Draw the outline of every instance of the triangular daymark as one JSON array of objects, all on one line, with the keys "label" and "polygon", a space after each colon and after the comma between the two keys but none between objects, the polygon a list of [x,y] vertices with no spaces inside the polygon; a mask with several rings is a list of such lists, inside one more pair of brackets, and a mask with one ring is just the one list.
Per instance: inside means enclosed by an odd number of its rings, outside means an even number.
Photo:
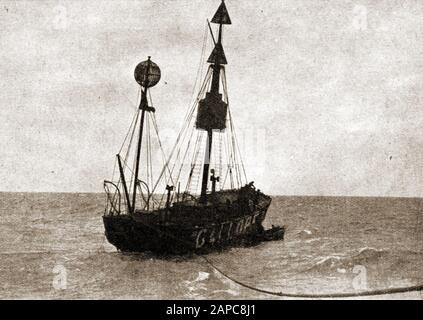
[{"label": "triangular daymark", "polygon": [[221,24],[226,24],[230,25],[231,24],[231,20],[227,9],[225,4],[223,0],[212,20],[211,21],[212,23]]}]

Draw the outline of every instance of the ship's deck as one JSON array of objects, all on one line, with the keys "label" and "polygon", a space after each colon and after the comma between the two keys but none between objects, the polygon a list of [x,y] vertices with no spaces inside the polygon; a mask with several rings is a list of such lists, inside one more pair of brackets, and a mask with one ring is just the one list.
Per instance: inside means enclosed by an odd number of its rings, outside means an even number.
[{"label": "ship's deck", "polygon": [[219,191],[214,194],[209,196],[207,203],[201,203],[198,199],[193,197],[173,204],[170,208],[163,208],[151,211],[136,211],[135,218],[136,220],[147,223],[157,223],[161,222],[168,225],[176,224],[181,225],[186,224],[187,226],[208,224],[216,223],[220,223],[225,220],[234,219],[262,210],[266,210],[270,204],[271,198],[253,189],[243,189]]}]

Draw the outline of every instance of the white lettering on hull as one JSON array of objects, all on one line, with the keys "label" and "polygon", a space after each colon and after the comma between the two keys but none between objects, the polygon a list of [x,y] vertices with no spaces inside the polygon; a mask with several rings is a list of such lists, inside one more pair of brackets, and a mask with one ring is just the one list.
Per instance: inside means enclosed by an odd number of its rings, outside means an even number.
[{"label": "white lettering on hull", "polygon": [[205,235],[205,234],[207,231],[207,229],[202,229],[204,230],[199,231],[196,240],[196,248],[200,248],[204,246],[206,242]]},{"label": "white lettering on hull", "polygon": [[223,240],[230,240],[233,236],[240,235],[246,232],[248,228],[255,224],[256,224],[257,219],[261,214],[260,213],[250,216],[244,217],[235,221],[231,221],[220,224],[218,227],[209,228],[205,228],[200,230],[193,233],[193,237],[197,240],[195,240],[196,248],[199,249],[203,247],[207,244],[214,244],[222,241]]}]

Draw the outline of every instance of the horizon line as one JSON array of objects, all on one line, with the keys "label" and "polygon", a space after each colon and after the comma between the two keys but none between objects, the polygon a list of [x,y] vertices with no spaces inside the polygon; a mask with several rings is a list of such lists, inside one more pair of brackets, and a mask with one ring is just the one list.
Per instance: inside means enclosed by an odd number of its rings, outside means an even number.
[{"label": "horizon line", "polygon": [[[335,198],[339,197],[348,198],[380,198],[413,199],[423,199],[423,196],[386,196],[378,195],[380,196],[374,195],[327,195],[305,194],[268,194],[269,196],[274,197],[316,197]],[[70,194],[68,195],[75,194],[91,194],[95,195],[100,194],[105,194],[105,192],[86,192],[82,191],[78,192],[58,191],[0,191],[0,194]],[[156,194],[161,195],[160,192]]]}]

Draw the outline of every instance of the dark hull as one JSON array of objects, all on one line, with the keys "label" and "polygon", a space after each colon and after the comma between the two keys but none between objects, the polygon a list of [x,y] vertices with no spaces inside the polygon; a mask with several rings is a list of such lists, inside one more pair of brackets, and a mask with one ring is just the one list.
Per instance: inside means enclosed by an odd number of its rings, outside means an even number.
[{"label": "dark hull", "polygon": [[[221,249],[227,247],[253,241],[265,233],[262,225],[271,201],[270,197],[264,197],[253,207],[244,206],[221,208],[217,214],[215,208],[205,208],[200,211],[189,212],[193,209],[189,207],[175,208],[154,214],[139,213],[134,215],[108,216],[103,217],[107,240],[122,252],[142,252],[149,251],[161,254],[167,253],[180,254],[195,252],[196,253],[203,253]],[[205,213],[202,217],[200,213]]]}]

